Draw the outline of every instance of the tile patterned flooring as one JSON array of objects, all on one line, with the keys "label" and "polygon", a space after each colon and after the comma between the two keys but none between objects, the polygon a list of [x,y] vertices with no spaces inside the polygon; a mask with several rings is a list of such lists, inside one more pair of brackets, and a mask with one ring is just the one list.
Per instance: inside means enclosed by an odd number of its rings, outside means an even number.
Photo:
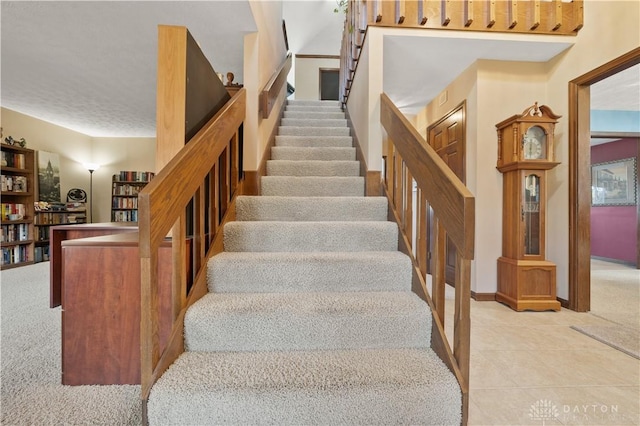
[{"label": "tile patterned flooring", "polygon": [[[640,425],[640,361],[578,332],[570,328],[571,325],[590,324],[601,324],[604,320],[588,313],[578,313],[564,309],[558,312],[516,312],[498,302],[478,302],[471,300],[471,340],[469,425]],[[445,326],[449,337],[452,333],[450,320]],[[454,306],[447,306],[448,314]]]}]

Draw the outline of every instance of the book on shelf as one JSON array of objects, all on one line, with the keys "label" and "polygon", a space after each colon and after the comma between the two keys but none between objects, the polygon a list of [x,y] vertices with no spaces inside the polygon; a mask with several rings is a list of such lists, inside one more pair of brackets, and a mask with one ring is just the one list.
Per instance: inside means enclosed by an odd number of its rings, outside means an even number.
[{"label": "book on shelf", "polygon": [[16,153],[12,152],[2,151],[1,154],[0,164],[4,167],[8,167],[22,169],[26,169],[26,161],[24,153]]},{"label": "book on shelf", "polygon": [[118,174],[114,175],[114,181],[118,182],[148,182],[156,175],[152,172],[132,171],[120,171]]}]

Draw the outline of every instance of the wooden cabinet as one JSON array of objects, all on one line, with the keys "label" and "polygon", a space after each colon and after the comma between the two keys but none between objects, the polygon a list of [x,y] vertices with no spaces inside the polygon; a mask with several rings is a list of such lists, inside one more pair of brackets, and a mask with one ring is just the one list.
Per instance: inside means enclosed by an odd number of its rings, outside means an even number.
[{"label": "wooden cabinet", "polygon": [[1,144],[1,194],[2,200],[0,213],[1,217],[1,227],[0,242],[2,251],[1,264],[1,269],[6,269],[34,263],[34,227],[33,223],[34,213],[35,175],[34,150],[13,145]]},{"label": "wooden cabinet", "polygon": [[63,208],[58,207],[54,208],[50,207],[39,210],[37,206],[34,215],[34,237],[35,241],[34,254],[34,259],[36,263],[50,260],[50,230],[51,226],[66,224],[85,224],[87,219],[86,212],[86,207],[84,203],[65,203]]},{"label": "wooden cabinet", "polygon": [[148,183],[154,176],[154,172],[128,171],[121,171],[120,173],[113,175],[112,182],[112,197],[111,222],[138,222],[138,194]]},{"label": "wooden cabinet", "polygon": [[[88,238],[69,240],[62,242],[63,281],[62,328],[62,385],[73,385],[140,384],[140,304],[140,260],[138,246],[138,234],[134,232]],[[159,289],[161,303],[159,307],[160,315],[159,345],[161,350],[166,346],[172,327],[172,307],[170,303],[171,273],[171,245],[168,240],[160,250],[158,272],[160,278]]]}]

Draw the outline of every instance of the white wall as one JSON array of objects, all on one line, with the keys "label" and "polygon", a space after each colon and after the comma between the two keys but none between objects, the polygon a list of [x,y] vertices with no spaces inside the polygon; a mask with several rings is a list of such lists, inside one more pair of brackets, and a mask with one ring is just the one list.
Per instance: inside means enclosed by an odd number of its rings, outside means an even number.
[{"label": "white wall", "polygon": [[[244,71],[243,75],[247,98],[246,118],[244,128],[244,139],[245,155],[243,159],[244,169],[250,171],[257,170],[269,138],[277,119],[277,111],[273,112],[268,119],[264,119],[260,116],[258,110],[259,94],[275,72],[279,69],[286,56],[286,52],[282,30],[282,2],[275,2],[251,1],[250,5],[258,29],[258,33],[246,34],[244,41]],[[284,87],[279,99],[283,99],[286,88]]]},{"label": "white wall", "polygon": [[293,84],[295,88],[295,94],[291,97],[300,100],[320,100],[320,69],[340,69],[340,60],[328,58],[315,58],[301,57],[295,56],[295,80]]}]

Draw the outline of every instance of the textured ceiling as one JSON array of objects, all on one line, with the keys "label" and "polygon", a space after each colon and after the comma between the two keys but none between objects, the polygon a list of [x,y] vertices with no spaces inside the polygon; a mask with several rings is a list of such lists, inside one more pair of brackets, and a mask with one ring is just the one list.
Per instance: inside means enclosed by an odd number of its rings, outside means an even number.
[{"label": "textured ceiling", "polygon": [[224,74],[229,71],[241,77],[243,66],[243,35],[256,29],[248,1],[158,1],[68,1],[1,1],[1,106],[95,137],[154,137],[157,46],[158,24],[186,26],[199,44],[215,70]]},{"label": "textured ceiling", "polygon": [[[155,137],[155,109],[157,38],[157,24],[187,26],[217,72],[234,72],[237,82],[241,82],[243,63],[243,35],[257,30],[248,0],[214,1],[11,1],[1,0],[1,106],[95,137]],[[410,38],[388,35],[384,42],[384,75],[383,88],[409,115],[431,100],[461,72],[477,59],[546,61],[571,45],[562,37],[549,42],[509,40],[493,35],[483,42],[441,36]],[[288,36],[292,53],[323,54],[339,54],[343,16],[332,13],[336,0],[283,1],[283,16],[286,20]],[[592,86],[592,102],[594,109],[615,109],[638,110],[639,66]]]}]

